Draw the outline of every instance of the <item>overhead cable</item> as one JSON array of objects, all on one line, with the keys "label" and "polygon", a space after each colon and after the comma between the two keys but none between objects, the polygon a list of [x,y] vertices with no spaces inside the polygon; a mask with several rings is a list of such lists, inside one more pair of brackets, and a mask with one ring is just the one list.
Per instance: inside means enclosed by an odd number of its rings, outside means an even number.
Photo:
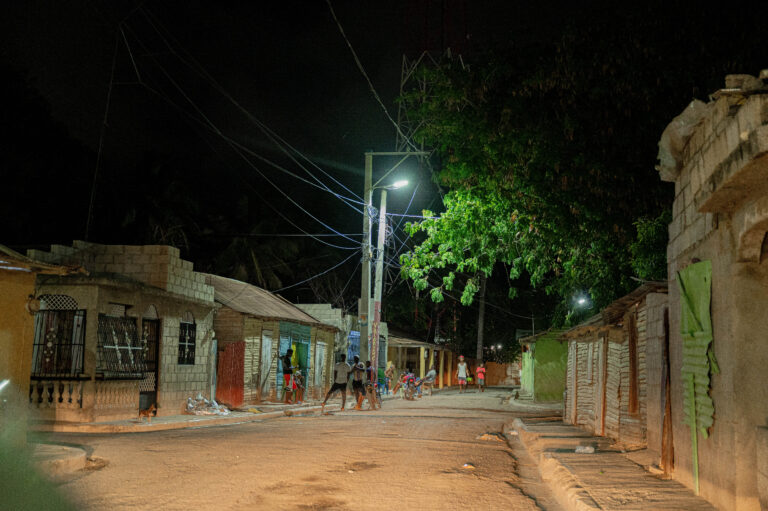
[{"label": "overhead cable", "polygon": [[398,124],[392,117],[375,89],[358,56],[346,35],[346,34],[340,22],[337,17],[330,0],[325,0],[328,6],[331,14],[342,36],[350,50],[359,70],[367,82],[370,90],[375,99],[382,109],[385,115],[394,126],[399,136],[400,136],[416,151],[422,151],[403,133]]},{"label": "overhead cable", "polygon": [[297,286],[319,277],[326,274],[342,265],[357,254],[352,254],[332,267],[322,272],[301,281],[284,287],[270,292],[275,293]]},{"label": "overhead cable", "polygon": [[[227,91],[218,82],[179,42],[164,26],[156,16],[143,8],[142,12],[151,26],[161,38],[168,49],[182,62],[204,79],[237,108],[252,122],[282,151],[295,163],[320,184],[326,190],[342,198],[333,191],[299,162],[292,155],[284,146],[288,147],[328,177],[362,201],[361,197],[326,172],[288,143],[246,109]],[[165,31],[169,38],[173,39],[181,51],[187,55],[189,61],[177,53],[175,49],[156,26],[155,22]]]},{"label": "overhead cable", "polygon": [[[211,121],[163,66],[159,62],[154,55],[149,54],[150,58],[152,59],[168,80],[204,121],[218,135],[254,170],[261,176],[288,200],[304,213],[327,229],[353,242],[357,242],[353,239],[343,235],[318,218],[314,216],[285,192],[270,179],[242,153],[240,149]],[[135,39],[144,49],[148,53],[150,52],[134,32]],[[356,247],[336,247],[339,248],[358,248]]]}]

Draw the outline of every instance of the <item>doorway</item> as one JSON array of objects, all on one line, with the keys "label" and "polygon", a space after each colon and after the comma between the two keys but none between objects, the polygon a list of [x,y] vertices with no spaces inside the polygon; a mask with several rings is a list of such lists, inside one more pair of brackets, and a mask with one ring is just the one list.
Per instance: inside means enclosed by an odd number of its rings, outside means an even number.
[{"label": "doorway", "polygon": [[140,383],[139,387],[140,391],[139,405],[139,409],[148,409],[153,403],[157,408],[157,392],[159,377],[159,357],[160,319],[142,319],[142,332],[141,343],[144,354],[145,366],[144,378]]}]

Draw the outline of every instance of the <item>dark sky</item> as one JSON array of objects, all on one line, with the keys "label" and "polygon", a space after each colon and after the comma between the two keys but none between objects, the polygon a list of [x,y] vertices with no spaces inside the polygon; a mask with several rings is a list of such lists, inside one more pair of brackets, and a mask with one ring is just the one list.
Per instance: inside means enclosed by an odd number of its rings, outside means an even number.
[{"label": "dark sky", "polygon": [[[167,72],[200,108],[226,134],[269,158],[283,161],[278,150],[231,103],[171,54],[151,23],[176,39],[173,47],[185,50],[249,112],[356,192],[361,194],[364,150],[388,151],[394,149],[395,131],[372,96],[324,1],[189,1],[91,0],[60,2],[51,0],[5,3],[2,28],[4,57],[27,73],[31,83],[49,103],[54,119],[64,124],[73,136],[95,152],[99,142],[116,36],[118,40],[115,75],[102,158],[124,168],[145,164],[147,151],[223,160],[222,165],[237,166],[237,156],[225,146],[216,146],[223,155],[214,155],[209,145],[187,128],[179,127],[196,108],[184,100],[163,73]],[[337,0],[333,4],[340,21],[386,107],[396,119],[402,55],[452,46],[466,52],[477,41],[493,38],[504,40],[511,31],[518,37],[555,31],[563,12],[526,2],[434,0],[357,1]],[[413,207],[415,211],[434,203],[436,188],[414,162],[402,171],[421,185]],[[136,82],[136,68],[144,81],[165,93],[183,107],[179,112]],[[392,195],[392,211],[405,208],[411,194],[400,192]],[[299,183],[283,181],[303,197]],[[393,162],[383,158],[378,160],[381,170]],[[536,20],[537,29],[529,31],[531,20]]]}]

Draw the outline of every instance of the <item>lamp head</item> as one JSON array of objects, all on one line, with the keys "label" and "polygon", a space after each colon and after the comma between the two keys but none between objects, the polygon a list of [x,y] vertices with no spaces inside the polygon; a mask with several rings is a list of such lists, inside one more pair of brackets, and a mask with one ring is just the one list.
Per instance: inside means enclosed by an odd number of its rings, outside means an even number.
[{"label": "lamp head", "polygon": [[399,180],[392,184],[389,188],[394,189],[398,189],[404,187],[408,185],[408,181],[406,180]]}]

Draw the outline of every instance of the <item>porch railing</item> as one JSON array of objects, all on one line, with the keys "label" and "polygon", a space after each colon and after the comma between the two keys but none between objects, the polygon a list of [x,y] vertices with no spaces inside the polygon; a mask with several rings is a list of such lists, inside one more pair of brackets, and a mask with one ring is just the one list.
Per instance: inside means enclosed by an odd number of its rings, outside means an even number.
[{"label": "porch railing", "polygon": [[62,408],[77,409],[82,408],[83,396],[83,381],[63,380],[39,380],[31,382],[30,386],[29,397],[30,406],[37,409],[54,408]]}]

